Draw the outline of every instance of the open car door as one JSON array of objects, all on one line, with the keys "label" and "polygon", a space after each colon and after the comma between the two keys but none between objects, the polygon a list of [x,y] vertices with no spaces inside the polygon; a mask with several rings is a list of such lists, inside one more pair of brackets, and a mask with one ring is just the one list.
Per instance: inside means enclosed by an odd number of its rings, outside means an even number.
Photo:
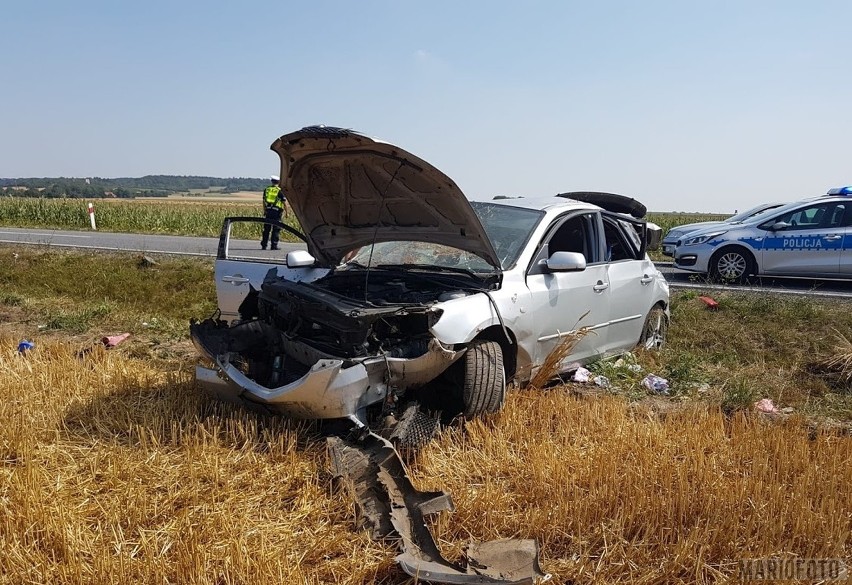
[{"label": "open car door", "polygon": [[[267,278],[282,277],[293,281],[314,280],[326,274],[329,269],[312,266],[288,267],[288,257],[292,252],[301,251],[302,256],[306,256],[303,234],[291,227],[275,221],[257,217],[229,217],[224,220],[215,263],[215,278],[217,298],[222,320],[229,322],[250,316],[253,309],[250,297],[256,295]],[[300,239],[300,243],[281,242],[278,250],[261,250],[260,245],[261,230],[266,223],[275,225]],[[247,314],[241,317],[241,306]]]}]

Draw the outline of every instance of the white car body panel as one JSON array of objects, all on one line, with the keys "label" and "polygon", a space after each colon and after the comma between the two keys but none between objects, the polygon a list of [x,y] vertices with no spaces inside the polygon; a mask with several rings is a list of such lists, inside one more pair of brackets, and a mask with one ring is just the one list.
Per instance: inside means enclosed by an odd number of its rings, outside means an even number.
[{"label": "white car body panel", "polygon": [[[647,235],[644,222],[602,210],[593,204],[555,197],[483,203],[472,206],[455,189],[448,199],[454,222],[437,225],[435,239],[412,227],[412,215],[402,217],[410,241],[444,246],[458,242],[450,223],[476,236],[462,249],[500,267],[476,274],[450,265],[441,269],[437,253],[433,263],[380,265],[369,269],[342,253],[348,240],[359,244],[364,232],[339,230],[336,224],[318,225],[322,215],[311,212],[306,199],[296,205],[313,224],[307,247],[321,256],[316,265],[288,269],[283,258],[269,259],[259,252],[244,253],[232,247],[230,219],[223,228],[215,272],[221,319],[192,325],[192,341],[215,365],[197,369],[198,382],[221,397],[261,404],[288,415],[307,418],[362,417],[366,407],[431,382],[465,354],[468,344],[479,338],[500,342],[510,376],[521,382],[528,381],[563,338],[585,327],[587,331],[562,364],[562,370],[632,348],[639,342],[647,315],[657,305],[668,315],[669,286],[645,253],[640,234]],[[428,180],[410,174],[405,187],[447,185],[439,171],[417,159]],[[394,243],[395,232],[389,216],[370,228],[391,240],[381,245],[407,255],[406,242]],[[364,346],[350,340],[352,329],[329,330],[329,322],[352,326],[352,322],[371,324]],[[323,182],[312,182],[313,193],[322,197],[326,214],[339,196],[351,203],[359,193],[317,192]],[[559,265],[567,270],[550,270],[546,260],[556,252],[570,252],[559,257],[586,259],[585,263]],[[396,348],[373,328],[379,325],[396,333],[394,339],[414,339],[412,347],[401,341]],[[389,145],[370,144],[370,150],[402,156],[409,165],[415,158]],[[301,368],[279,375],[278,359],[295,360]],[[329,149],[320,156],[325,169],[340,170]],[[400,329],[405,319],[429,325],[410,333]],[[372,158],[359,158],[360,174],[371,175]],[[377,296],[368,283],[390,296],[402,289],[403,300]],[[441,212],[440,198],[431,197],[430,213]],[[398,189],[395,196],[416,198],[418,193]],[[375,247],[355,250],[355,259],[367,249],[372,260]],[[335,355],[333,347],[345,347],[351,353]],[[372,192],[367,196],[370,206],[380,201]],[[360,213],[345,204],[346,214]],[[300,180],[310,182],[303,168]],[[343,161],[352,154],[342,148]],[[350,287],[364,285],[360,294]],[[345,262],[337,267],[328,259]]]}]

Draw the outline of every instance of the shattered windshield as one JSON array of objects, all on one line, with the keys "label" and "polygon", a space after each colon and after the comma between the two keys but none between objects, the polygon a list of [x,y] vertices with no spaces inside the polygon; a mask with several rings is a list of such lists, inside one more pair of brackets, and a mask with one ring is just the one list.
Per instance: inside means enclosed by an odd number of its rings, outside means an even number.
[{"label": "shattered windshield", "polygon": [[415,241],[392,241],[377,243],[371,246],[364,246],[348,255],[344,260],[347,265],[352,266],[370,267],[393,266],[413,266],[436,267],[473,272],[484,272],[493,273],[495,269],[483,259],[472,253],[445,245]]},{"label": "shattered windshield", "polygon": [[497,254],[503,269],[507,270],[514,265],[534,229],[544,215],[542,211],[485,202],[471,201],[471,205],[484,228]]},{"label": "shattered windshield", "polygon": [[[373,267],[388,266],[414,266],[435,267],[479,273],[493,273],[495,269],[482,258],[472,253],[446,245],[416,241],[392,241],[377,243],[371,246],[364,246],[347,254],[343,262],[349,266]],[[530,235],[544,214],[540,211],[483,202],[470,202],[497,254],[503,269],[511,268],[515,263]]]}]

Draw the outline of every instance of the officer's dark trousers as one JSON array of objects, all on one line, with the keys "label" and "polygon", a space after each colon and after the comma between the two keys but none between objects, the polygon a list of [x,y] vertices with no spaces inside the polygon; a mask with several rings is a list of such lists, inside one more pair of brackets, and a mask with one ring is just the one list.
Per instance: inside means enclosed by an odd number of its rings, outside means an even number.
[{"label": "officer's dark trousers", "polygon": [[[270,242],[272,248],[277,248],[279,240],[280,227],[265,223],[263,229],[261,243],[261,248],[266,249],[268,241]],[[270,220],[281,221],[282,209],[275,207],[267,207],[265,213],[265,218]],[[270,240],[270,230],[271,232],[271,243]]]}]

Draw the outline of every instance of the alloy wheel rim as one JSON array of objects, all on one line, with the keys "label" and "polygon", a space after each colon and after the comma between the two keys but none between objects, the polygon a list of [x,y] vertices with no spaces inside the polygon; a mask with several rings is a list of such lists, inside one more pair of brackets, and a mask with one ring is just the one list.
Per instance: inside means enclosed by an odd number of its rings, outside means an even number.
[{"label": "alloy wheel rim", "polygon": [[733,279],[741,277],[744,273],[746,268],[746,260],[741,254],[735,253],[727,253],[720,258],[718,264],[718,271],[721,276],[728,279]]},{"label": "alloy wheel rim", "polygon": [[650,350],[653,349],[659,349],[665,344],[665,320],[662,311],[656,310],[649,321],[648,327],[646,331],[645,348]]}]

